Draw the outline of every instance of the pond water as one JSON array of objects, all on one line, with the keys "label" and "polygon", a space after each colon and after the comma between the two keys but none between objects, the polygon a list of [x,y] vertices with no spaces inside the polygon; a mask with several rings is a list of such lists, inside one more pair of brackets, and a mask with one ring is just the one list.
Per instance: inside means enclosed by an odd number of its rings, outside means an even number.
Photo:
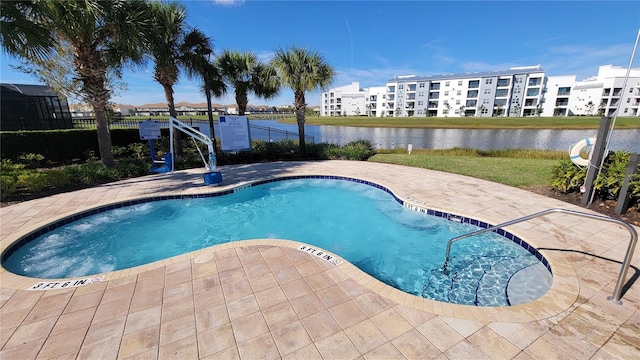
[{"label": "pond water", "polygon": [[[434,149],[447,149],[457,147],[485,150],[511,149],[516,148],[550,150],[568,150],[570,146],[587,137],[593,137],[597,135],[597,129],[573,130],[562,130],[542,129],[538,130],[520,129],[423,129],[335,126],[305,125],[305,135],[313,136],[316,143],[326,142],[342,145],[355,140],[366,139],[372,142],[376,149],[406,148],[408,144],[412,144],[413,148]],[[626,150],[632,152],[640,152],[640,129],[614,129],[609,146],[611,150]],[[275,120],[250,120],[251,124],[297,133],[297,125],[279,123]],[[199,127],[208,134],[208,125]]]}]

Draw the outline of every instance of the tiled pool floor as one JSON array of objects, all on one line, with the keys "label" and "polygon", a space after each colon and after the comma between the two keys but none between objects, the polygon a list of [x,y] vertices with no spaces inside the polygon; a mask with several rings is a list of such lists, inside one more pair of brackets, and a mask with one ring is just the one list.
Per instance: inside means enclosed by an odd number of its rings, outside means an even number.
[{"label": "tiled pool floor", "polygon": [[[549,293],[530,304],[508,308],[480,308],[438,303],[407,295],[378,282],[347,263],[336,266],[296,249],[299,243],[276,240],[257,240],[221,245],[132,269],[104,274],[104,281],[89,285],[58,290],[36,291],[25,290],[39,281],[0,270],[0,359],[193,359],[200,358],[223,359],[355,359],[428,358],[451,359],[563,359],[628,359],[640,357],[640,286],[634,283],[623,296],[623,305],[615,305],[606,299],[613,291],[630,235],[618,225],[561,214],[554,214],[509,227],[509,231],[538,247],[554,269],[554,285]],[[392,189],[396,195],[417,205],[469,217],[495,224],[550,208],[584,209],[522,190],[480,180],[428,170],[364,162],[328,161],[242,165],[223,167],[223,189],[254,180],[286,175],[335,175],[366,179]],[[203,186],[201,171],[186,171],[138,178],[0,208],[2,250],[23,235],[58,218],[104,204],[143,197],[173,194],[195,194],[219,189]],[[627,278],[640,277],[640,256],[637,250]]]}]

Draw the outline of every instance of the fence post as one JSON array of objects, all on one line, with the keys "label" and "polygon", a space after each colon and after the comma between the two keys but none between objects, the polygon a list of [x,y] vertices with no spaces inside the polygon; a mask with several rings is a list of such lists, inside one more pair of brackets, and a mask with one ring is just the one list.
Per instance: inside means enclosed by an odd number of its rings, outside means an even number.
[{"label": "fence post", "polygon": [[615,210],[615,213],[619,215],[625,213],[628,208],[631,199],[629,185],[632,176],[636,170],[639,164],[640,160],[640,154],[636,153],[631,154],[631,155],[622,187],[621,187]]},{"label": "fence post", "polygon": [[590,158],[585,181],[585,192],[582,197],[581,202],[584,205],[590,205],[592,200],[591,197],[594,191],[593,186],[599,172],[599,168],[607,154],[605,152],[606,140],[610,131],[611,117],[602,117],[595,145],[592,154]]}]

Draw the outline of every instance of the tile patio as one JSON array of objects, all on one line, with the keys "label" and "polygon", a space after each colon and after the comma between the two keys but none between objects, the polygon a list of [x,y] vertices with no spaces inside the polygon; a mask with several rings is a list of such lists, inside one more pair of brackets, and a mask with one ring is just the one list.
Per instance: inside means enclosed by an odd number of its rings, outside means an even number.
[{"label": "tile patio", "polygon": [[[613,291],[630,235],[619,225],[554,213],[507,229],[541,250],[554,270],[554,284],[548,294],[528,304],[506,308],[484,308],[440,303],[412,296],[385,285],[346,262],[336,266],[298,250],[299,242],[269,239],[244,241],[215,246],[139,267],[104,274],[104,281],[68,289],[37,291],[25,290],[40,280],[18,276],[0,268],[0,359],[339,359],[551,359],[640,359],[640,285],[633,283],[622,298],[624,305],[615,305],[606,299]],[[3,251],[17,239],[54,220],[104,204],[167,194],[196,194],[222,190],[259,179],[293,175],[337,175],[363,179],[388,187],[399,197],[421,207],[453,213],[494,224],[550,208],[583,209],[533,193],[485,181],[428,170],[365,162],[325,161],[222,166],[223,187],[204,187],[200,169],[128,180],[0,208],[0,247]],[[627,279],[640,277],[640,256],[637,249]]]}]

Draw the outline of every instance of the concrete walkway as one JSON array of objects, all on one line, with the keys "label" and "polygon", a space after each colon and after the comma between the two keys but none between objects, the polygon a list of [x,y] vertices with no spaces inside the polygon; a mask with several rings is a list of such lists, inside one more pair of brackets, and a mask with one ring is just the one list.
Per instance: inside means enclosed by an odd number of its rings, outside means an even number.
[{"label": "concrete walkway", "polygon": [[[0,359],[244,359],[427,359],[585,359],[640,358],[640,286],[634,282],[625,292],[622,306],[609,302],[629,240],[629,232],[615,224],[562,214],[554,214],[509,227],[509,231],[538,248],[549,261],[555,278],[548,294],[530,303],[513,307],[485,308],[440,303],[409,295],[381,283],[346,262],[336,266],[296,248],[303,242],[258,239],[219,245],[139,267],[104,274],[93,284],[59,290],[25,290],[44,279],[23,278],[0,268]],[[259,179],[295,175],[338,175],[368,180],[389,188],[399,197],[420,207],[443,211],[495,224],[550,208],[583,209],[519,189],[462,176],[414,168],[365,162],[327,161],[240,165],[223,167],[224,187],[204,187],[200,171],[186,171],[138,178],[0,208],[1,251],[20,238],[57,219],[106,204],[168,194],[189,195],[219,191]],[[640,256],[637,250],[627,279],[640,277]]]}]

